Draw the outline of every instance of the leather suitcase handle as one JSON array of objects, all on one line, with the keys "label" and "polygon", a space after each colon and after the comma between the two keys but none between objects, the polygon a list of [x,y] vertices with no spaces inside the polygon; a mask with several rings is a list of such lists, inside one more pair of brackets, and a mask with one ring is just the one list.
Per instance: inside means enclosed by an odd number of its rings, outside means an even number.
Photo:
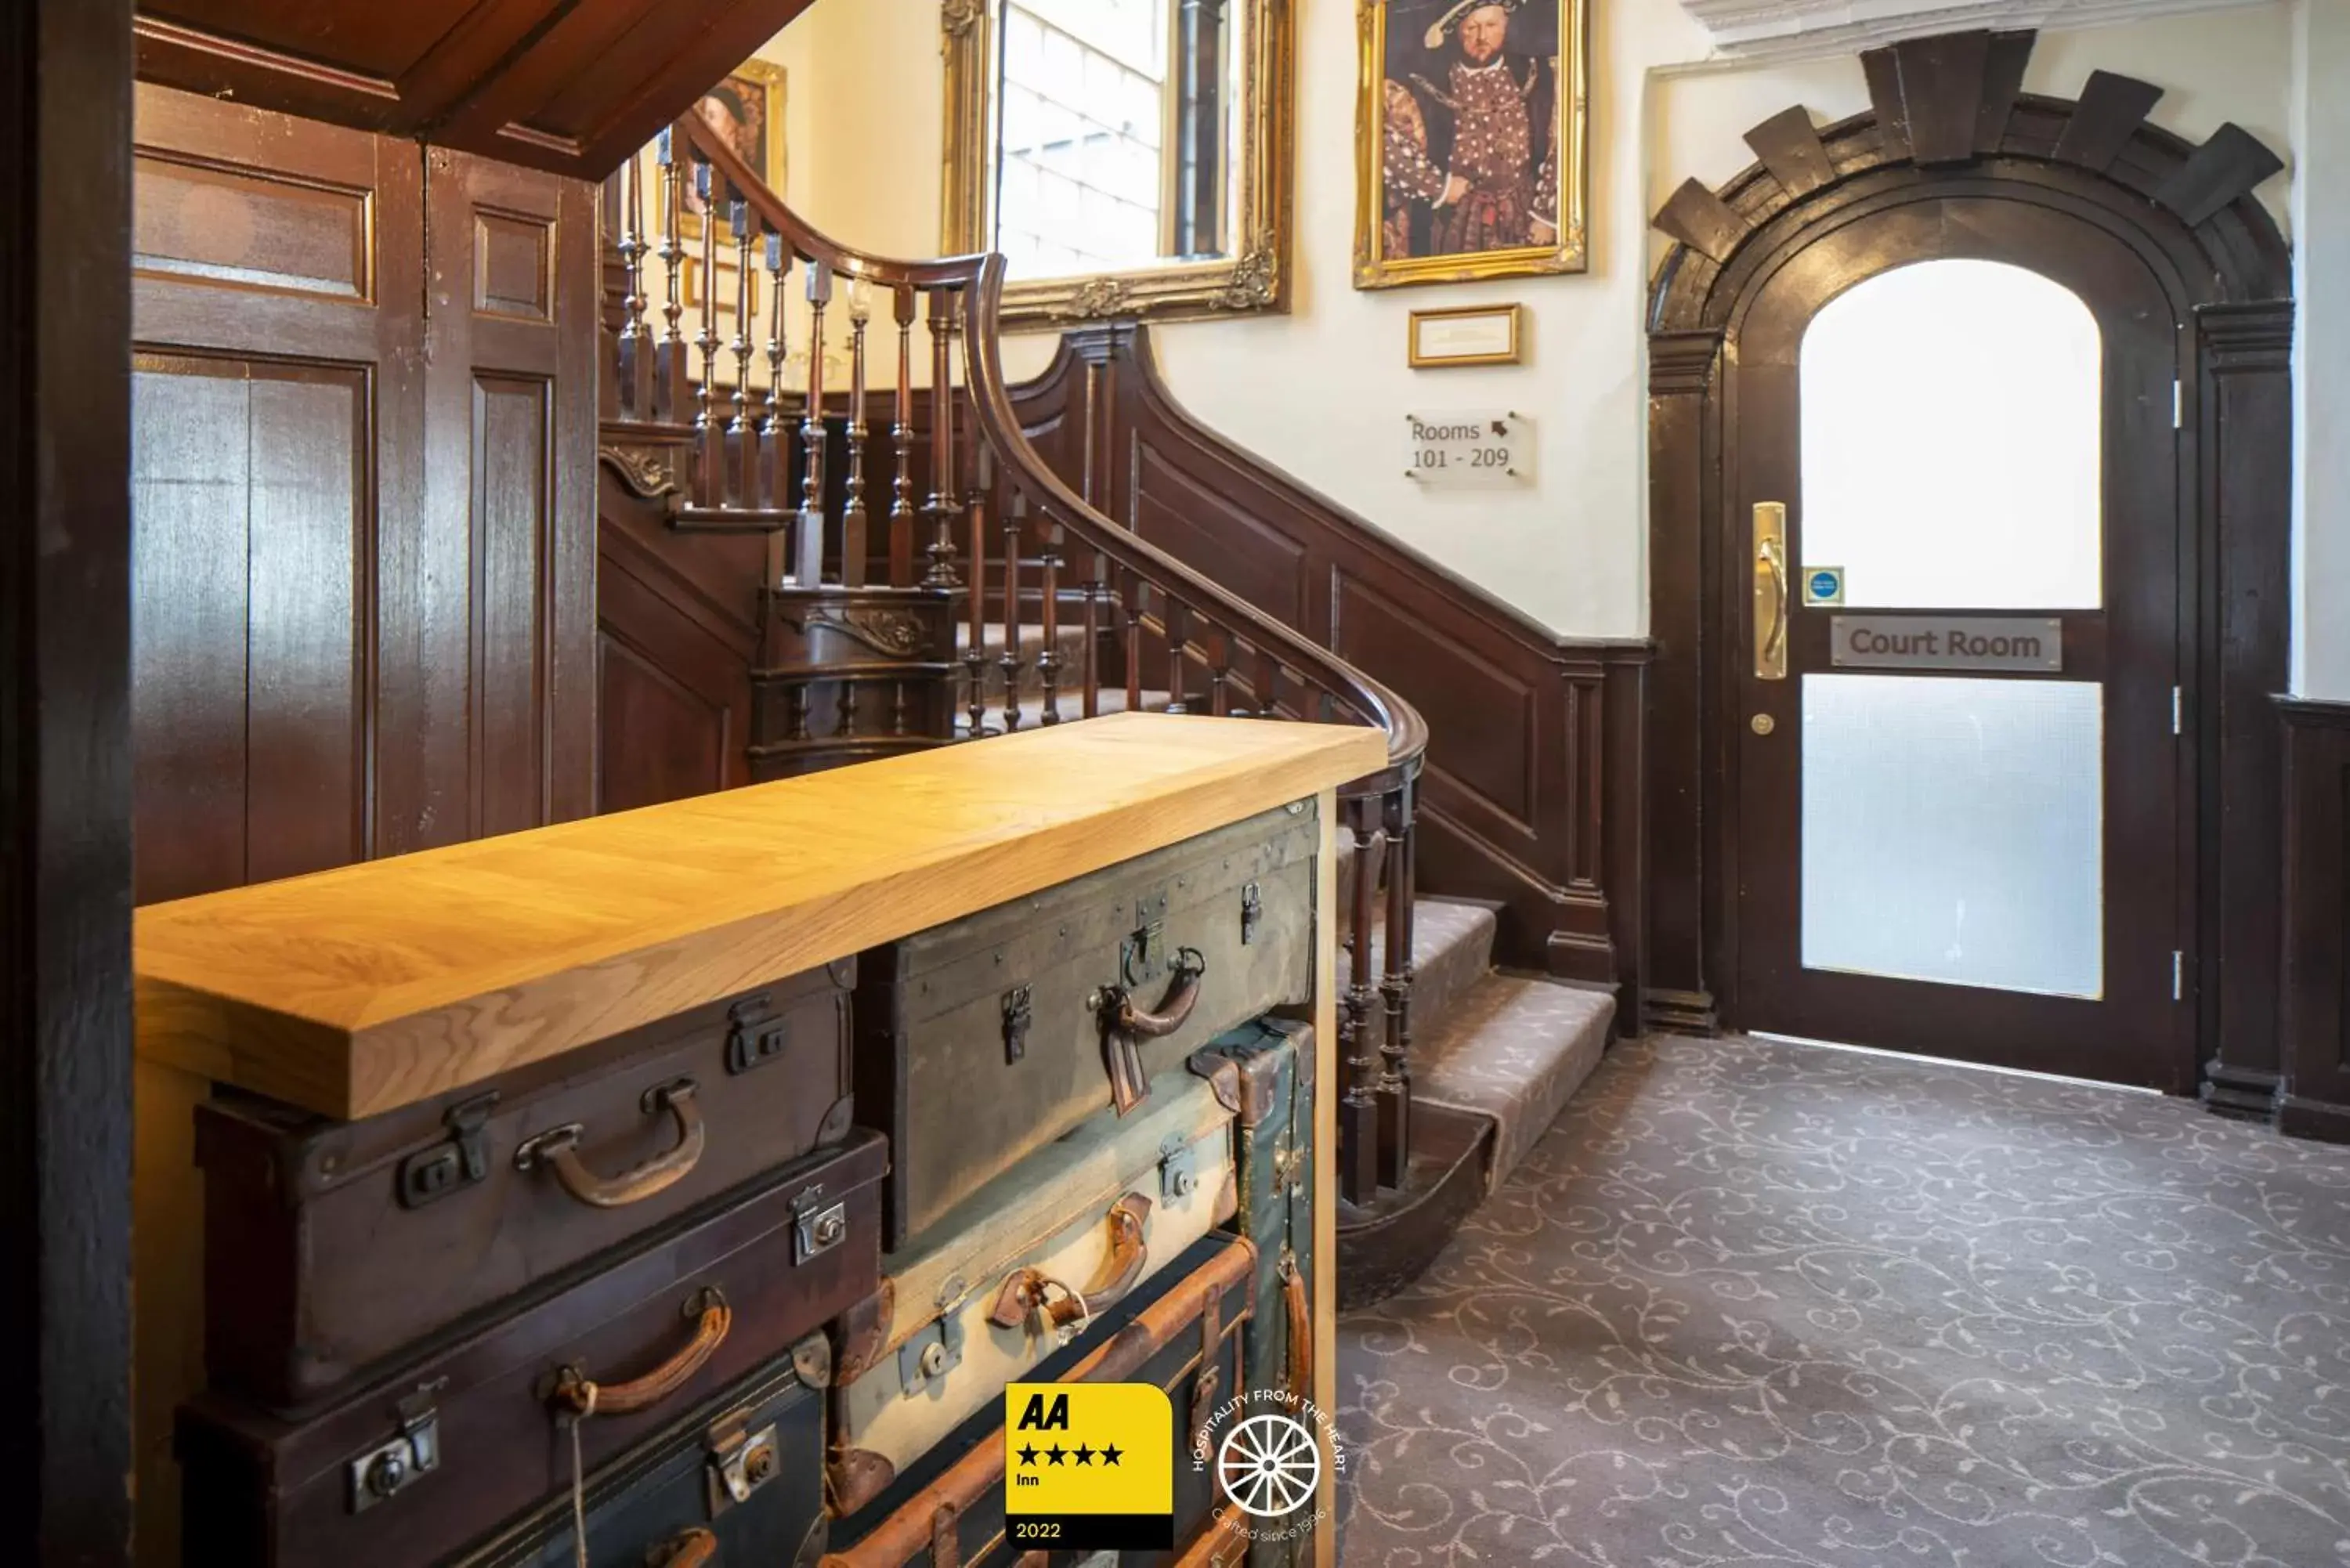
[{"label": "leather suitcase handle", "polygon": [[1139,1193],[1128,1193],[1108,1210],[1105,1219],[1110,1232],[1110,1247],[1094,1279],[1080,1290],[1074,1290],[1032,1267],[1017,1268],[1003,1282],[989,1321],[1004,1330],[1020,1327],[1033,1313],[1042,1310],[1052,1327],[1060,1328],[1107,1309],[1128,1293],[1142,1276],[1148,1257],[1146,1224],[1152,1201]]},{"label": "leather suitcase handle", "polygon": [[716,1537],[707,1529],[695,1528],[689,1530],[656,1549],[648,1561],[651,1568],[706,1568],[716,1561],[718,1543]]},{"label": "leather suitcase handle", "polygon": [[558,1373],[553,1400],[581,1419],[597,1414],[625,1415],[645,1410],[675,1394],[705,1366],[725,1340],[732,1324],[731,1309],[716,1290],[703,1292],[694,1335],[681,1350],[651,1372],[628,1382],[605,1385],[588,1379],[575,1367],[567,1366]]},{"label": "leather suitcase handle", "polygon": [[585,1132],[584,1125],[573,1122],[536,1136],[520,1146],[515,1154],[515,1168],[527,1171],[542,1164],[551,1166],[563,1189],[581,1203],[601,1209],[620,1208],[650,1199],[676,1184],[693,1170],[706,1149],[707,1131],[695,1098],[695,1084],[690,1078],[650,1089],[642,1101],[648,1114],[668,1113],[675,1118],[680,1140],[671,1149],[650,1161],[611,1177],[600,1177],[588,1170],[577,1151]]},{"label": "leather suitcase handle", "polygon": [[1207,970],[1206,959],[1198,950],[1186,947],[1178,950],[1177,973],[1157,1012],[1147,1012],[1137,1007],[1129,992],[1118,992],[1114,1029],[1122,1033],[1141,1039],[1162,1039],[1179,1031],[1189,1019],[1199,1000],[1201,983]]}]

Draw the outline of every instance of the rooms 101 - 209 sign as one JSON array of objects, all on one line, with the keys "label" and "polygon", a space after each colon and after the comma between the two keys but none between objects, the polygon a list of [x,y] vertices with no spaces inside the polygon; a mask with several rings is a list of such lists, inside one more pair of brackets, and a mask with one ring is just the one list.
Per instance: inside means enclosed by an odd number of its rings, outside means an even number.
[{"label": "rooms 101 - 209 sign", "polygon": [[1505,487],[1527,482],[1533,470],[1533,422],[1516,412],[1503,410],[1407,414],[1406,473],[1410,480],[1435,488]]}]

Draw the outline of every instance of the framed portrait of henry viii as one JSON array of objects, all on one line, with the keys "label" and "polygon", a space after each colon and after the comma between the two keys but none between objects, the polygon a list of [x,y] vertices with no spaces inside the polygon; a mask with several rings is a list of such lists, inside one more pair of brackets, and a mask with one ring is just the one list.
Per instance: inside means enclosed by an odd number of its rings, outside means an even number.
[{"label": "framed portrait of henry viii", "polygon": [[1360,44],[1357,119],[1357,231],[1355,283],[1363,288],[1585,271],[1586,264],[1586,0],[1358,0]]}]

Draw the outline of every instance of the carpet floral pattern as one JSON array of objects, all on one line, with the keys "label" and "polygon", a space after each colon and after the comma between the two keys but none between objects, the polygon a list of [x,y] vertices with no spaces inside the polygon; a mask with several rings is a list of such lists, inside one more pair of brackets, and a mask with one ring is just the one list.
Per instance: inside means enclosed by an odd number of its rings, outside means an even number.
[{"label": "carpet floral pattern", "polygon": [[1663,1039],[1619,1045],[1522,1166],[1406,1293],[1341,1322],[1341,1430],[1348,1478],[1340,1545],[1347,1568],[1532,1563],[1619,1568],[2146,1567],[2172,1563],[2283,1568],[2350,1563],[2350,1150],[2290,1141],[2180,1101],[1766,1041]]}]

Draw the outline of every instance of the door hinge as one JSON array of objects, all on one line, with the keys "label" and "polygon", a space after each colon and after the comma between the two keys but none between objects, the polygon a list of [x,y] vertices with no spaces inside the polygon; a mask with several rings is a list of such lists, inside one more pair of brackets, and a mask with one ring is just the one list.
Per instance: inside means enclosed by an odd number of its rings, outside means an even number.
[{"label": "door hinge", "polygon": [[2181,380],[2175,377],[2173,383],[2172,413],[2172,425],[2175,431],[2183,428],[2183,389]]},{"label": "door hinge", "polygon": [[2183,735],[2183,688],[2174,684],[2171,695],[2171,711],[2172,732],[2175,737]]},{"label": "door hinge", "polygon": [[2174,950],[2172,969],[2173,1002],[2184,1001],[2184,969],[2183,950]]}]

